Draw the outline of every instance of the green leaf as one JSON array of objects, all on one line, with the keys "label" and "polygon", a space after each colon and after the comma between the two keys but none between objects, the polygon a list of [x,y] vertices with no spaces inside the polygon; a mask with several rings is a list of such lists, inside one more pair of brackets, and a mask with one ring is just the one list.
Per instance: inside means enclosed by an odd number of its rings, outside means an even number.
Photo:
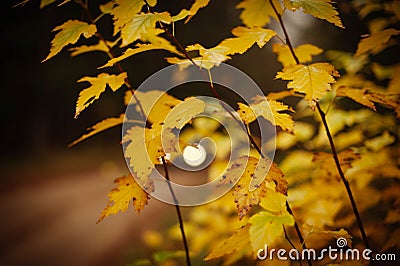
[{"label": "green leaf", "polygon": [[95,25],[84,22],[77,20],[69,20],[63,24],[53,29],[53,31],[59,31],[54,38],[51,43],[51,47],[49,55],[42,62],[46,61],[60,52],[66,45],[71,44],[75,44],[82,34],[85,38],[89,38],[94,35],[98,31]]},{"label": "green leaf", "polygon": [[264,248],[265,244],[271,246],[277,239],[285,237],[284,236],[283,226],[294,226],[294,220],[293,216],[286,212],[281,214],[275,214],[265,211],[261,211],[254,215],[249,219],[249,223],[251,223],[251,226],[249,230],[251,243],[254,252],[256,252],[260,249]]}]

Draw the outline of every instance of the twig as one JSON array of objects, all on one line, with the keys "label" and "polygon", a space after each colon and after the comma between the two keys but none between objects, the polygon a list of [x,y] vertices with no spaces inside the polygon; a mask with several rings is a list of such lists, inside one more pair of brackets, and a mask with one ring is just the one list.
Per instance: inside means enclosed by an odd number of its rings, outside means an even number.
[{"label": "twig", "polygon": [[[335,163],[341,179],[346,189],[347,194],[350,200],[354,215],[355,215],[357,222],[364,244],[367,249],[371,249],[370,248],[361,217],[356,204],[350,185],[343,172],[338,156],[337,152],[329,127],[327,123],[325,114],[321,108],[318,102],[316,102],[316,106],[319,114],[321,118],[328,138]],[[281,16],[278,12],[272,1],[273,0],[269,0],[278,19],[284,33],[286,39],[286,43],[289,48],[292,55],[297,64],[300,63],[298,58],[291,43],[286,29]],[[375,265],[373,261],[371,261],[371,265]]]},{"label": "twig", "polygon": [[184,228],[184,225],[180,209],[179,203],[177,199],[174,191],[171,185],[171,183],[167,166],[164,156],[162,156],[162,162],[165,174],[165,176],[171,194],[174,201],[174,205],[176,210],[179,222],[180,229],[184,246],[187,266],[190,266],[191,264],[188,245]]},{"label": "twig", "polygon": [[[321,118],[328,138],[335,163],[339,173],[339,175],[346,189],[347,194],[351,203],[354,215],[355,215],[360,232],[365,246],[368,250],[370,248],[366,234],[360,214],[351,189],[350,184],[344,174],[340,163],[335,145],[327,123],[326,117],[318,102],[317,101],[316,106],[319,114]],[[373,261],[371,261],[371,265],[374,265]]]}]

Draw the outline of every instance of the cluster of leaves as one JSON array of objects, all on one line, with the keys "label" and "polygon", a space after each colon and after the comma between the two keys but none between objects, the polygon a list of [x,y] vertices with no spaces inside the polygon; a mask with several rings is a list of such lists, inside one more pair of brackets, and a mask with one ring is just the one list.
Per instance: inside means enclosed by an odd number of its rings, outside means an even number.
[{"label": "cluster of leaves", "polygon": [[[380,208],[383,219],[364,220],[369,238],[380,251],[400,246],[398,238],[400,217],[399,190],[399,135],[398,120],[400,116],[400,65],[395,62],[383,65],[376,56],[398,44],[400,9],[399,1],[387,1],[383,4],[374,0],[356,1],[351,5],[368,24],[370,32],[362,37],[355,52],[327,51],[309,43],[293,48],[289,41],[268,26],[273,19],[282,24],[282,16],[295,11],[303,12],[341,28],[344,26],[331,0],[243,0],[237,6],[242,24],[231,30],[232,37],[222,40],[216,46],[207,48],[198,43],[182,47],[172,31],[175,23],[188,23],[197,12],[208,5],[209,0],[195,0],[190,9],[184,9],[174,15],[167,11],[151,12],[157,4],[157,0],[115,0],[99,6],[100,16],[94,19],[89,12],[88,6],[80,0],[76,0],[86,13],[87,21],[71,19],[56,27],[57,32],[51,44],[50,52],[44,61],[50,59],[67,46],[72,56],[95,51],[107,54],[110,59],[98,68],[100,72],[96,77],[83,77],[77,82],[89,82],[89,86],[80,92],[76,104],[76,117],[98,99],[108,87],[113,91],[126,88],[125,105],[134,105],[137,111],[148,117],[146,125],[135,120],[121,141],[126,145],[126,156],[136,176],[126,176],[115,179],[116,187],[109,194],[109,202],[98,220],[127,209],[131,200],[136,211],[141,212],[149,198],[135,179],[149,192],[155,187],[147,178],[165,155],[177,152],[175,129],[182,129],[191,122],[191,127],[181,133],[180,139],[190,139],[194,134],[215,139],[219,150],[215,160],[209,168],[209,179],[221,177],[221,182],[236,183],[231,193],[209,204],[194,209],[185,225],[192,256],[203,256],[207,261],[223,257],[224,264],[232,264],[239,260],[254,259],[256,252],[265,245],[290,248],[287,239],[296,239],[294,224],[299,225],[308,247],[322,248],[338,237],[345,237],[350,242],[358,233],[352,209],[332,154],[337,154],[341,169],[351,185],[362,217]],[[280,161],[272,163],[255,149],[228,164],[229,151],[226,147],[230,137],[223,134],[213,122],[192,118],[204,111],[204,102],[195,98],[180,99],[159,91],[137,92],[135,98],[130,101],[134,91],[129,81],[129,76],[120,65],[121,61],[143,52],[161,49],[173,54],[165,60],[182,68],[192,64],[207,69],[217,67],[235,55],[244,53],[256,44],[260,49],[272,39],[280,40],[271,47],[282,67],[275,77],[289,82],[281,92],[254,97],[252,104],[238,103],[237,115],[248,126],[254,123],[257,117],[261,117],[279,129],[276,141]],[[89,128],[89,132],[72,143],[73,145],[109,128],[122,124],[126,119],[122,113],[119,117],[108,118]],[[96,24],[104,16],[112,16],[114,40],[105,40]],[[70,47],[79,41],[82,35],[86,38],[97,38],[97,44]],[[328,129],[333,138],[336,150],[332,151],[326,133]],[[313,57],[323,54],[330,62],[314,62]],[[267,176],[259,176],[259,169],[271,165]],[[170,229],[170,238],[179,238],[178,227]],[[296,106],[289,106],[284,100],[294,97],[298,99]],[[325,127],[317,108],[321,108],[329,128]],[[57,0],[41,0],[41,8]],[[109,73],[112,66],[117,66],[118,74]],[[144,152],[148,154],[148,160],[138,160]],[[115,46],[123,50],[119,56],[114,53]],[[154,99],[159,100],[151,110]]]}]

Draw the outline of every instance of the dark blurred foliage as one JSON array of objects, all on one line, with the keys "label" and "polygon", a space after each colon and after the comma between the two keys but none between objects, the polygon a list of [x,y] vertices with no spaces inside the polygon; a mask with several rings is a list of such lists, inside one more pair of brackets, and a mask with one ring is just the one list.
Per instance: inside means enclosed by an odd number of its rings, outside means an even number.
[{"label": "dark blurred foliage", "polygon": [[[79,91],[85,87],[88,83],[77,84],[77,80],[84,76],[94,76],[102,72],[96,68],[105,63],[107,59],[102,53],[91,53],[71,58],[68,52],[64,50],[60,54],[46,62],[40,63],[48,54],[51,41],[54,35],[51,30],[69,19],[86,19],[79,5],[72,1],[59,7],[55,3],[39,10],[39,1],[32,0],[23,5],[14,7],[19,1],[1,1],[1,49],[2,53],[1,68],[1,113],[3,118],[1,144],[3,162],[16,161],[50,155],[55,151],[67,149],[67,144],[85,132],[87,127],[109,116],[116,116],[123,111],[122,98],[123,90],[113,94],[109,91],[82,113],[78,119],[74,119],[75,102]],[[181,23],[175,26],[176,37],[184,46],[198,42],[207,47],[213,46],[230,35],[230,30],[240,24],[239,17],[240,11],[234,8],[239,1],[211,1],[210,5],[201,11],[186,25]],[[343,2],[342,5],[350,12],[341,14],[347,30],[339,29],[323,21],[313,20],[304,27],[296,27],[302,24],[295,20],[288,23],[289,34],[296,35],[295,46],[305,43],[312,43],[327,49],[340,49],[354,51],[360,34],[367,32],[366,28],[360,23],[354,13]],[[282,88],[285,84],[280,81],[271,81],[280,68],[268,44],[264,49],[253,48],[244,55],[235,56],[229,63],[243,70],[255,80],[265,92]],[[133,86],[137,86],[151,74],[167,65],[164,59],[168,54],[162,51],[142,53],[121,63],[128,73]],[[112,143],[118,144],[120,133],[118,129],[113,129],[81,144],[89,149],[91,145],[105,147]],[[163,0],[157,5],[158,10],[168,10],[173,14],[183,7],[190,6],[190,2],[174,0]],[[107,39],[112,39],[111,16],[106,16],[99,21],[98,26]],[[98,15],[97,4],[106,1],[88,1],[94,16]],[[272,27],[278,28],[273,22]]]}]

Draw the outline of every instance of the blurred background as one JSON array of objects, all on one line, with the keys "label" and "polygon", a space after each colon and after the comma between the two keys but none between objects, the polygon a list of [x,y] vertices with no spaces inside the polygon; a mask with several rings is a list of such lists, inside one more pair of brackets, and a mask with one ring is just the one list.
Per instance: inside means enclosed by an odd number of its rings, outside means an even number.
[{"label": "blurred background", "polygon": [[[67,148],[68,144],[85,132],[86,128],[107,117],[117,116],[124,111],[122,100],[123,91],[112,93],[108,90],[78,118],[74,119],[75,103],[79,92],[87,84],[76,84],[77,80],[84,76],[94,76],[100,73],[97,67],[106,63],[106,57],[98,52],[71,58],[66,50],[48,61],[40,63],[48,54],[54,34],[51,30],[69,19],[84,19],[80,6],[72,1],[60,7],[54,4],[39,10],[39,1],[33,0],[21,6],[13,7],[20,2],[14,0],[0,2],[1,21],[1,113],[4,120],[1,127],[0,232],[0,265],[123,265],[141,257],[145,257],[152,252],[142,246],[141,232],[165,228],[176,222],[174,209],[153,199],[139,216],[131,209],[124,213],[109,218],[97,225],[97,218],[107,202],[107,193],[112,189],[115,178],[128,173],[120,145],[120,128],[115,128],[89,139],[74,147]],[[360,35],[367,32],[366,26],[359,23],[355,14],[350,11],[342,16],[346,31],[299,13],[286,22],[295,46],[305,43],[311,43],[326,49],[355,50]],[[213,46],[230,35],[230,30],[240,24],[236,1],[213,1],[186,25],[180,24],[175,28],[176,36],[184,46],[198,42],[205,47]],[[244,55],[235,56],[229,63],[243,70],[255,80],[265,92],[281,89],[283,83],[273,80],[280,67],[268,44],[262,49],[254,47]],[[137,86],[151,74],[167,65],[164,59],[168,54],[161,51],[140,54],[122,63],[133,85]],[[161,10],[167,9],[172,13],[191,5],[191,1],[159,1]],[[106,26],[103,33],[108,39],[112,38],[112,28]],[[105,17],[98,23],[111,26],[111,17]],[[99,10],[92,10],[97,15]]]}]

